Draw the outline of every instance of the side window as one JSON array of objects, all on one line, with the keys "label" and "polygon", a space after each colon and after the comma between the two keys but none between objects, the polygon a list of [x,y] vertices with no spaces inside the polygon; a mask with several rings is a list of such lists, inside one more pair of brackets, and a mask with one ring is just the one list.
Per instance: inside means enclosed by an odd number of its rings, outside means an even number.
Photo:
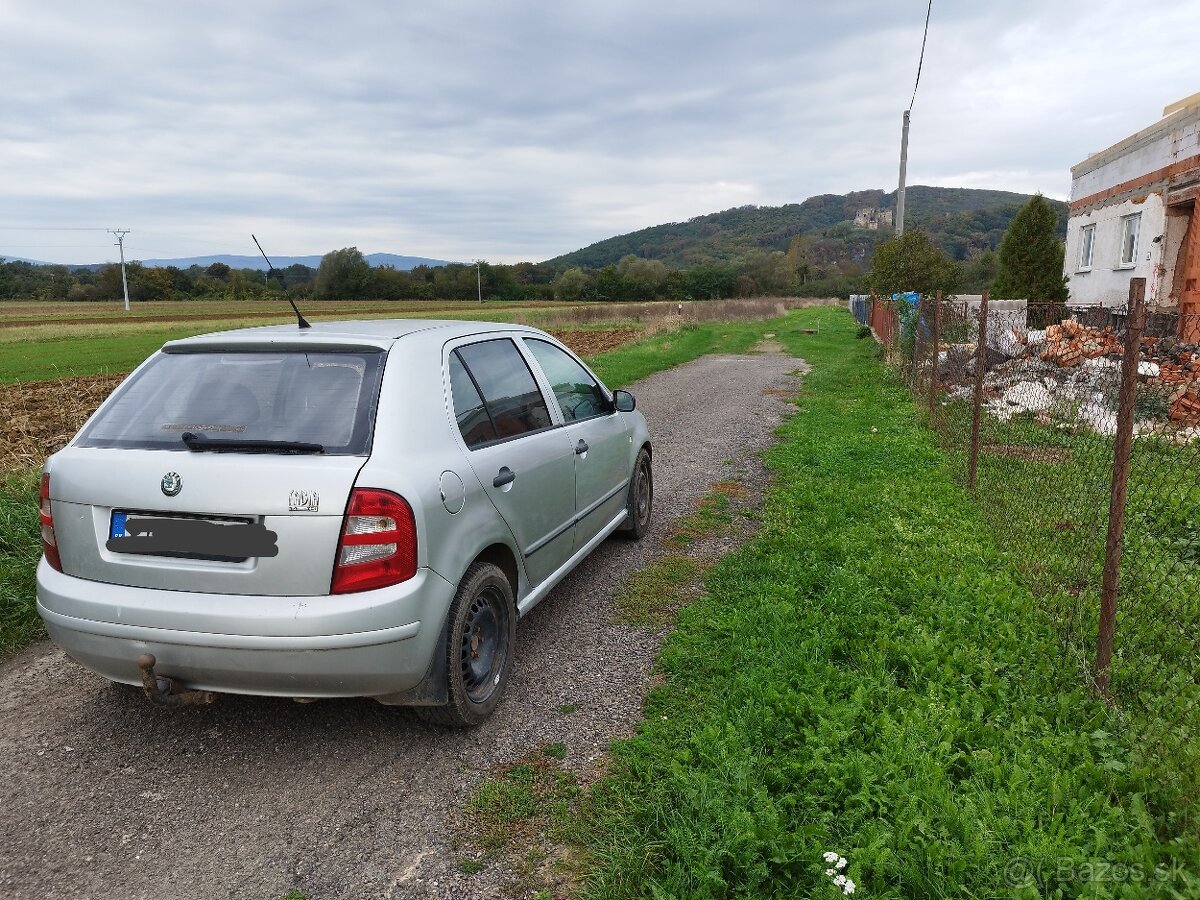
[{"label": "side window", "polygon": [[526,338],[526,344],[541,366],[553,388],[566,422],[571,422],[609,413],[611,406],[601,387],[579,363],[558,347],[544,340]]},{"label": "side window", "polygon": [[[496,339],[460,347],[454,353],[461,363],[473,387],[477,387],[485,408],[494,437],[488,437],[475,442],[508,438],[547,427],[551,424],[549,413],[544,399],[528,366],[512,341],[508,339]],[[469,415],[471,403],[476,402],[468,392],[461,404],[455,391],[456,418],[460,410]],[[472,443],[464,430],[464,439]],[[452,369],[452,390],[454,385]],[[460,429],[464,420],[460,419]]]},{"label": "side window", "polygon": [[456,351],[451,354],[449,369],[455,419],[465,442],[469,448],[496,439],[496,432],[481,397],[467,373]]}]

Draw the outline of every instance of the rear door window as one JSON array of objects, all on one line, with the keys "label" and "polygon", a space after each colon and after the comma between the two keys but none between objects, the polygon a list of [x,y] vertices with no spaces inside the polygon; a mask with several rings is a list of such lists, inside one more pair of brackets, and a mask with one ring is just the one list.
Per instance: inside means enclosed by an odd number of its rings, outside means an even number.
[{"label": "rear door window", "polygon": [[489,414],[479,393],[457,353],[452,353],[450,361],[450,376],[455,418],[463,438],[469,448],[496,439],[496,433]]},{"label": "rear door window", "polygon": [[369,452],[384,352],[317,352],[295,351],[245,352],[219,351],[162,353],[124,384],[112,402],[82,431],[77,446],[89,447],[185,450],[184,433],[196,434],[208,442],[268,442],[258,449],[270,453],[270,444],[315,444],[331,455],[364,455]]},{"label": "rear door window", "polygon": [[[506,338],[485,341],[460,347],[452,353],[462,368],[456,379],[454,359],[451,363],[451,378],[456,418],[467,446],[476,446],[489,441],[507,439],[549,427],[551,423],[548,407],[528,365],[511,339]],[[484,427],[474,405],[482,400],[490,428]]]}]

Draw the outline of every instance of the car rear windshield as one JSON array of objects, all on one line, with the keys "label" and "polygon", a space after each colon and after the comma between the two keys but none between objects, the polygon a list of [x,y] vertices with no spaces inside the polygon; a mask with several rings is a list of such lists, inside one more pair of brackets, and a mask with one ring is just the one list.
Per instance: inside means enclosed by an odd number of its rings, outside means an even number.
[{"label": "car rear windshield", "polygon": [[366,455],[369,451],[384,353],[371,351],[319,352],[297,350],[264,352],[220,351],[161,353],[120,387],[114,398],[83,430],[76,446],[97,448],[192,449],[220,450],[223,443],[231,450],[294,452],[298,449],[336,455]]}]

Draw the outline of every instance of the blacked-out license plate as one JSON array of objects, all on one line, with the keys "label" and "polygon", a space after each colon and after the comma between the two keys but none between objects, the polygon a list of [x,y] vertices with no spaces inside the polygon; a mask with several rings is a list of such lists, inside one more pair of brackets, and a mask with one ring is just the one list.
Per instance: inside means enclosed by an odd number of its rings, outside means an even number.
[{"label": "blacked-out license plate", "polygon": [[253,557],[273,557],[278,555],[277,534],[261,524],[198,518],[175,518],[113,510],[106,548],[117,553],[238,561]]}]

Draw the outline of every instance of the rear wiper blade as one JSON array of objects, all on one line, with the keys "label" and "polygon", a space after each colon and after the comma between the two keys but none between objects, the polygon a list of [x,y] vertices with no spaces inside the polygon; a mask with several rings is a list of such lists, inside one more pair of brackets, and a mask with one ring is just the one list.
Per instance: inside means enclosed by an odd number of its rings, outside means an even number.
[{"label": "rear wiper blade", "polygon": [[180,436],[188,449],[194,452],[212,451],[276,453],[324,453],[324,445],[315,443],[292,441],[254,440],[229,440],[213,439],[201,434],[185,432]]}]

